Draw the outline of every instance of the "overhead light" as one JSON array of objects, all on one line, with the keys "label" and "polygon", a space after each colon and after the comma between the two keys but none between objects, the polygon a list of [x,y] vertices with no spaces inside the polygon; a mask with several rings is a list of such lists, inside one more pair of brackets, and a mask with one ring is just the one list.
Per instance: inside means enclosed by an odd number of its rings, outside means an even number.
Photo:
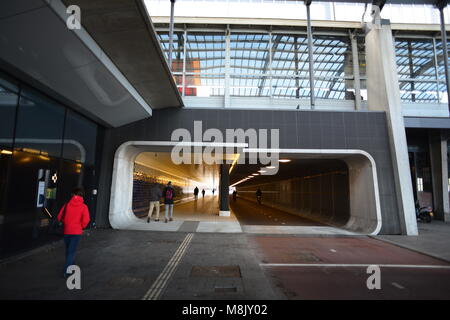
[{"label": "overhead light", "polygon": [[267,172],[264,170],[259,170],[258,172],[263,173]]},{"label": "overhead light", "polygon": [[286,163],[292,161],[289,159],[279,159],[278,161],[282,163]]},{"label": "overhead light", "polygon": [[270,169],[274,169],[277,167],[273,166],[268,166],[265,168]]},{"label": "overhead light", "polygon": [[258,176],[259,174],[258,173],[254,173],[254,174],[251,175],[253,176]]}]

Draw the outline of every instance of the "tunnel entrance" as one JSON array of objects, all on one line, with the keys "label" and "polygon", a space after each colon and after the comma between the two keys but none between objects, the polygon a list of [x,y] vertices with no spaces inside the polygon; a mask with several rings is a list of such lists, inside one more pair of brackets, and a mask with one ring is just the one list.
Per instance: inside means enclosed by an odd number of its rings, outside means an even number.
[{"label": "tunnel entrance", "polygon": [[[116,153],[111,193],[110,220],[112,227],[118,229],[205,232],[301,233],[317,234],[328,233],[346,233],[377,234],[381,228],[381,218],[376,170],[375,163],[369,154],[359,150],[324,150],[276,149],[279,154],[278,172],[274,175],[266,175],[261,172],[270,167],[266,165],[234,162],[229,169],[229,193],[225,196],[219,197],[219,174],[221,170],[219,164],[176,164],[172,161],[170,151],[174,142],[128,142],[121,146]],[[149,189],[153,184],[162,189],[171,180],[177,194],[174,206],[174,221],[170,223],[161,223],[165,214],[165,206],[160,207],[159,223],[150,223],[157,218],[153,213],[153,220],[146,222],[149,205]],[[223,155],[230,160],[237,160],[240,156],[247,158],[252,150],[243,148],[237,153]],[[223,197],[228,198],[231,214],[227,217],[220,216],[219,211],[223,204]],[[256,192],[261,189],[261,203],[257,202]],[[194,198],[194,187],[199,188],[198,199]],[[233,191],[238,193],[234,201]],[[204,197],[201,190],[205,190]]]},{"label": "tunnel entrance", "polygon": [[[196,164],[176,164],[172,161],[170,152],[144,152],[139,154],[134,162],[133,183],[133,196],[132,205],[133,213],[139,218],[147,218],[150,205],[152,188],[156,188],[163,191],[169,180],[175,192],[174,203],[176,210],[176,219],[186,221],[204,221],[213,218],[219,214],[218,197],[218,191],[219,172],[218,165]],[[164,204],[161,200],[161,208],[160,216],[164,219]],[[157,220],[157,211],[154,207],[152,215]],[[194,193],[197,188],[197,197]]]},{"label": "tunnel entrance", "polygon": [[[330,226],[343,227],[348,223],[350,216],[349,175],[347,164],[343,161],[335,159],[319,159],[297,158],[291,156],[280,160],[279,167],[275,175],[263,175],[264,170],[270,171],[271,166],[251,165],[236,165],[230,176],[231,186],[236,193],[229,205],[242,225],[304,226]],[[258,190],[260,190],[260,197],[258,200]]]}]

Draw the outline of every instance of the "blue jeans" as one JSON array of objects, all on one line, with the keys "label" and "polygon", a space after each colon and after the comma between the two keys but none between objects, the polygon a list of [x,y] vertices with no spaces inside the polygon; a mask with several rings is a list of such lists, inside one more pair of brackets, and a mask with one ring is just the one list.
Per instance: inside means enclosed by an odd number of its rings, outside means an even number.
[{"label": "blue jeans", "polygon": [[69,266],[74,264],[74,260],[76,251],[81,235],[64,235],[64,239],[66,250],[65,260],[64,273],[67,273],[67,269]]},{"label": "blue jeans", "polygon": [[165,204],[165,218],[168,219],[169,219],[169,209],[170,211],[170,218],[174,217],[173,216],[173,206],[175,205],[171,204]]}]

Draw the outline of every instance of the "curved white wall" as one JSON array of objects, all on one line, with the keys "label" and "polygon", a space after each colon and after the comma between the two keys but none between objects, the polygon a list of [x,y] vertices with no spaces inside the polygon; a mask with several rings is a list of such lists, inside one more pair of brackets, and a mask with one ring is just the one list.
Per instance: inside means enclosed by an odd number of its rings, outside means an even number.
[{"label": "curved white wall", "polygon": [[[347,165],[349,169],[350,203],[350,218],[344,228],[349,230],[366,234],[376,235],[381,231],[382,222],[376,165],[370,154],[361,150],[345,150],[341,149],[331,150],[303,149],[279,149],[280,154],[294,154],[299,157],[320,158],[331,158],[343,160]],[[135,158],[142,152],[154,151],[155,147],[172,147],[178,142],[163,141],[131,141],[123,144],[117,149],[114,159],[109,218],[111,226],[115,229],[122,229],[138,221],[132,210],[133,174]],[[243,152],[268,151],[275,151],[268,149],[244,149]]]}]

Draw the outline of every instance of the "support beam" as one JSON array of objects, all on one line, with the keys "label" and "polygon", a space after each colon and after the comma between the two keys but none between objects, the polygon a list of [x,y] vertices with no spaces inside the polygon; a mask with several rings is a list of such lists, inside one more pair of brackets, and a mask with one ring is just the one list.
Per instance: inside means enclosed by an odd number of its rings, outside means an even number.
[{"label": "support beam", "polygon": [[170,70],[172,71],[172,60],[173,42],[174,22],[174,9],[175,1],[177,0],[171,0],[171,11],[169,27],[169,49],[168,62]]},{"label": "support beam", "polygon": [[231,31],[229,27],[228,25],[226,30],[225,49],[225,69],[224,90],[224,103],[223,107],[228,109],[231,105],[230,90],[231,80],[230,76],[231,72],[231,47],[230,43],[231,39],[230,40]]},{"label": "support beam", "polygon": [[429,136],[430,154],[433,191],[433,210],[435,214],[435,219],[443,221],[449,221],[450,217],[449,199],[448,192],[448,168],[447,145],[447,136],[444,132],[438,131],[430,131]]},{"label": "support beam", "polygon": [[440,13],[441,31],[441,35],[443,51],[444,60],[445,72],[446,85],[448,98],[449,109],[450,111],[450,83],[449,72],[448,55],[448,51],[447,38],[445,24],[444,9],[446,5],[446,1],[440,1],[441,4],[438,7]]},{"label": "support beam", "polygon": [[356,33],[357,32],[353,33],[350,32],[351,45],[352,49],[353,65],[354,85],[355,93],[355,109],[357,110],[361,110],[362,106],[361,100],[361,86],[359,62],[359,58],[357,40]]},{"label": "support beam", "polygon": [[229,199],[229,173],[230,165],[228,164],[221,164],[220,167],[220,174],[219,197],[219,215],[222,216],[230,216]]},{"label": "support beam", "polygon": [[309,66],[309,70],[310,92],[310,97],[311,109],[314,110],[315,108],[314,77],[314,71],[313,48],[313,39],[311,23],[311,19],[310,10],[311,0],[305,0],[305,3],[307,11],[307,28],[308,44]]}]

